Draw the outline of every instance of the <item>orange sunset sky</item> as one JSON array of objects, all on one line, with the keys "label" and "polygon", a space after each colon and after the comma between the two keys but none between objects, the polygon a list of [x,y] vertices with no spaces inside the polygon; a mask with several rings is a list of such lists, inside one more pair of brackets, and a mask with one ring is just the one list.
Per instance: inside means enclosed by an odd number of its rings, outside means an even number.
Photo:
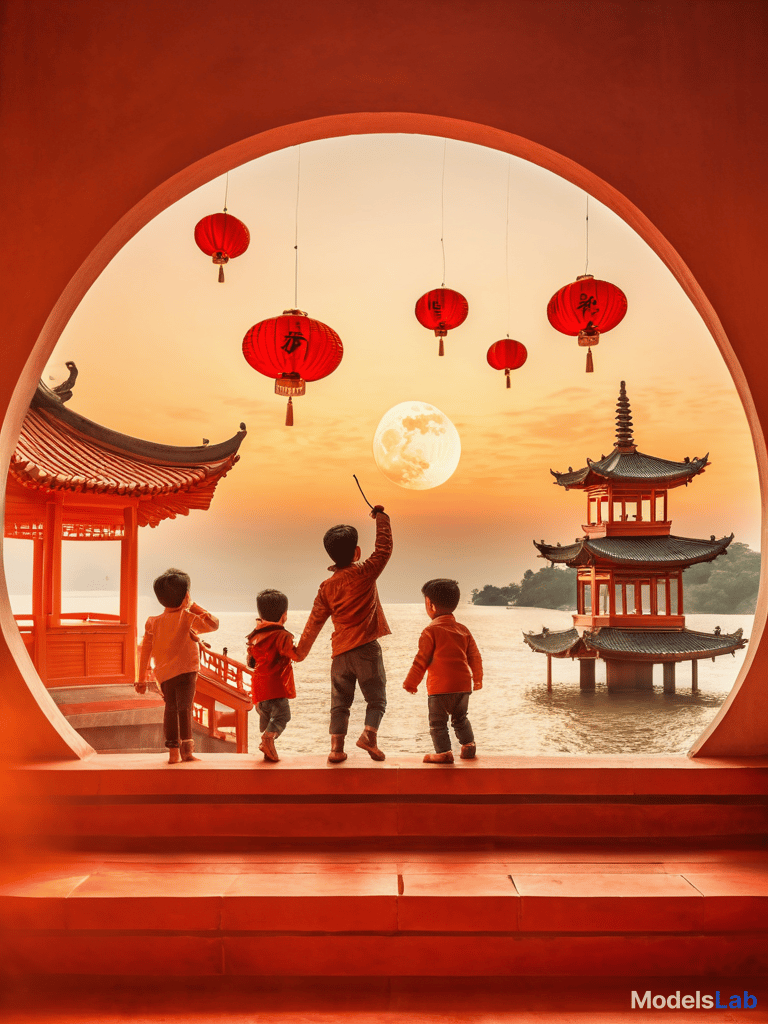
[{"label": "orange sunset sky", "polygon": [[[457,578],[467,599],[473,587],[517,581],[525,570],[542,568],[531,539],[568,543],[582,532],[584,496],[555,487],[548,469],[567,470],[612,449],[618,382],[626,380],[639,450],[673,460],[710,453],[711,465],[699,479],[672,494],[673,532],[694,537],[727,534],[758,548],[759,500],[755,460],[745,416],[722,358],[694,308],[661,262],[631,229],[594,199],[589,204],[589,273],[619,285],[628,297],[628,315],[594,350],[595,373],[584,374],[585,350],[550,327],[545,312],[550,295],[585,271],[585,193],[547,171],[499,152],[449,140],[446,148],[444,197],[445,283],[468,297],[470,312],[465,324],[447,336],[445,358],[437,357],[437,339],[414,319],[415,300],[442,281],[441,188],[444,142],[440,138],[396,135],[351,137],[301,146],[298,307],[337,330],[344,344],[344,360],[331,378],[307,385],[307,395],[295,400],[295,427],[283,426],[285,402],[241,357],[242,338],[253,324],[293,306],[297,149],[282,150],[229,172],[228,209],[251,229],[251,248],[227,267],[224,286],[192,238],[198,219],[223,207],[225,180],[216,179],[164,212],[122,250],[92,288],[66,328],[45,372],[48,384],[65,378],[64,361],[73,358],[81,371],[69,408],[123,432],[181,446],[220,441],[248,425],[239,463],[219,487],[211,510],[141,531],[140,588],[148,592],[153,577],[172,563],[190,571],[197,599],[219,610],[251,609],[260,588],[279,587],[296,608],[308,608],[329,561],[320,543],[325,529],[341,521],[358,525],[364,556],[372,548],[373,524],[351,476],[356,473],[371,502],[383,503],[392,516],[396,552],[379,585],[384,602],[419,601],[421,583],[437,575]],[[411,399],[434,404],[453,421],[461,437],[462,457],[450,481],[432,490],[406,490],[386,480],[373,461],[371,442],[380,418],[392,406]],[[65,587],[114,589],[118,545],[65,545]],[[527,346],[529,358],[505,390],[503,374],[486,365],[486,350],[507,333]],[[11,590],[21,594],[30,569],[20,541],[7,545]],[[507,189],[509,175],[509,303],[506,274]]]}]

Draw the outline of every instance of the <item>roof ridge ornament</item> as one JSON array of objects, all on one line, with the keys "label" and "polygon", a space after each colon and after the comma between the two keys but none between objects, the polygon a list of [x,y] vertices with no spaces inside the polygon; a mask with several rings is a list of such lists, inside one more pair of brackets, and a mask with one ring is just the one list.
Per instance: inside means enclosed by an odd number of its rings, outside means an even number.
[{"label": "roof ridge ornament", "polygon": [[616,414],[616,442],[615,447],[618,451],[628,453],[636,451],[636,447],[633,436],[633,426],[630,406],[626,391],[625,381],[620,381],[620,393],[617,401]]},{"label": "roof ridge ornament", "polygon": [[69,372],[69,375],[66,380],[50,389],[63,405],[72,398],[73,390],[79,372],[74,361],[69,360],[64,363]]}]

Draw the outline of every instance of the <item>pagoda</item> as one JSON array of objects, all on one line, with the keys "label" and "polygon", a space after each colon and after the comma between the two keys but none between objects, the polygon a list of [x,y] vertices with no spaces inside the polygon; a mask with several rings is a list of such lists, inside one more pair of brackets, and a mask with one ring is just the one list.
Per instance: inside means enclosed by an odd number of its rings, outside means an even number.
[{"label": "pagoda", "polygon": [[[51,390],[40,381],[24,420],[7,476],[4,527],[4,536],[33,542],[32,613],[14,615],[25,647],[40,677],[67,718],[97,748],[125,745],[128,734],[162,736],[156,708],[163,703],[156,694],[138,698],[133,689],[137,666],[138,593],[138,529],[210,507],[217,485],[239,460],[238,450],[246,434],[244,423],[232,438],[216,444],[178,447],[131,437],[92,421],[67,407],[78,372],[74,362],[68,362],[69,379]],[[199,749],[227,749],[217,703],[233,711],[237,752],[247,752],[247,715],[252,705],[245,687],[246,665],[201,647],[201,665],[193,713],[196,729],[206,732]],[[117,614],[62,611],[62,545],[67,541],[116,542],[120,544],[119,610]]]},{"label": "pagoda", "polygon": [[705,540],[673,536],[668,511],[668,491],[688,483],[709,465],[708,456],[674,462],[641,453],[634,442],[630,403],[622,380],[617,406],[615,447],[612,452],[578,470],[561,473],[551,471],[558,486],[587,492],[587,518],[583,536],[570,545],[534,543],[543,559],[577,569],[577,606],[573,629],[524,634],[524,641],[535,651],[548,655],[548,685],[551,689],[551,659],[569,657],[579,659],[581,689],[594,689],[596,659],[605,660],[608,691],[652,689],[654,664],[662,663],[664,692],[675,692],[675,663],[691,661],[693,693],[698,690],[698,660],[735,652],[747,643],[740,630],[733,634],[695,632],[684,626],[683,570],[696,563],[710,561],[725,553],[734,536]]}]

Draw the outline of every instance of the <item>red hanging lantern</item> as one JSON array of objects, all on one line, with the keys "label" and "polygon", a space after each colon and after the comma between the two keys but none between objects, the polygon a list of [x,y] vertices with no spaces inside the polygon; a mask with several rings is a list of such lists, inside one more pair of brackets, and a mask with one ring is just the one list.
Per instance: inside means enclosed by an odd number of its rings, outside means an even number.
[{"label": "red hanging lantern", "polygon": [[527,361],[527,350],[523,343],[507,338],[496,342],[489,347],[487,354],[487,360],[490,366],[497,370],[504,370],[506,378],[506,387],[510,389],[510,371],[521,367]]},{"label": "red hanging lantern", "polygon": [[226,212],[205,216],[195,227],[194,235],[196,244],[205,254],[211,256],[214,264],[219,266],[218,283],[224,283],[224,272],[223,267],[230,259],[240,256],[247,250],[250,240],[250,234],[246,224]]},{"label": "red hanging lantern", "polygon": [[588,347],[586,372],[593,372],[591,347],[599,342],[600,334],[610,331],[621,322],[627,311],[627,299],[623,292],[616,286],[608,282],[597,280],[591,275],[582,275],[574,282],[560,289],[549,301],[547,311],[549,322],[555,329],[568,336],[578,336],[578,345]]},{"label": "red hanging lantern", "polygon": [[306,382],[324,378],[337,368],[343,356],[343,346],[338,334],[322,322],[311,319],[301,310],[289,309],[280,316],[257,323],[248,331],[243,341],[243,354],[247,362],[258,372],[275,379],[275,394],[287,396],[286,426],[293,426],[292,397],[305,394]]},{"label": "red hanging lantern", "polygon": [[434,330],[435,335],[440,339],[439,350],[439,356],[444,356],[444,345],[443,340],[448,331],[462,324],[468,315],[468,302],[464,296],[453,290],[442,287],[424,294],[417,302],[415,308],[415,315],[420,324],[426,328]]}]

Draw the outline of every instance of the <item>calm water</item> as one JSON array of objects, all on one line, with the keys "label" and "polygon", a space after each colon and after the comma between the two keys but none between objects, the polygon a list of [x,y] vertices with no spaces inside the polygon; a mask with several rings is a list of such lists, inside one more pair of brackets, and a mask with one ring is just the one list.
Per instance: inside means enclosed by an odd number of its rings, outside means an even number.
[{"label": "calm water", "polygon": [[[532,652],[522,640],[522,631],[569,628],[572,624],[571,613],[543,609],[482,607],[462,604],[455,615],[471,629],[483,657],[485,670],[484,688],[470,697],[470,716],[480,753],[517,755],[667,753],[684,753],[714,716],[733,685],[746,652],[699,663],[699,695],[691,694],[690,662],[677,666],[677,694],[663,695],[660,666],[655,667],[654,691],[631,694],[609,694],[605,686],[605,665],[598,660],[596,691],[581,693],[578,662],[553,659],[553,691],[546,692],[546,657]],[[419,634],[428,622],[422,603],[384,606],[392,635],[381,639],[388,680],[388,709],[380,730],[380,746],[392,753],[420,753],[432,750],[427,721],[427,700],[424,682],[415,697],[402,690],[402,683],[416,653]],[[327,623],[306,660],[295,666],[297,698],[291,702],[293,718],[278,744],[282,754],[326,752],[328,744],[330,645],[331,625]],[[245,661],[244,637],[253,626],[253,616],[224,612],[219,631],[207,637],[215,651],[227,645],[230,656]],[[711,632],[718,624],[729,633],[741,627],[749,637],[753,616],[688,615],[687,627]],[[362,727],[365,705],[359,694],[352,709],[349,734],[356,739]],[[298,639],[309,612],[291,609],[286,626]],[[250,750],[258,750],[258,715],[250,715]]]}]

